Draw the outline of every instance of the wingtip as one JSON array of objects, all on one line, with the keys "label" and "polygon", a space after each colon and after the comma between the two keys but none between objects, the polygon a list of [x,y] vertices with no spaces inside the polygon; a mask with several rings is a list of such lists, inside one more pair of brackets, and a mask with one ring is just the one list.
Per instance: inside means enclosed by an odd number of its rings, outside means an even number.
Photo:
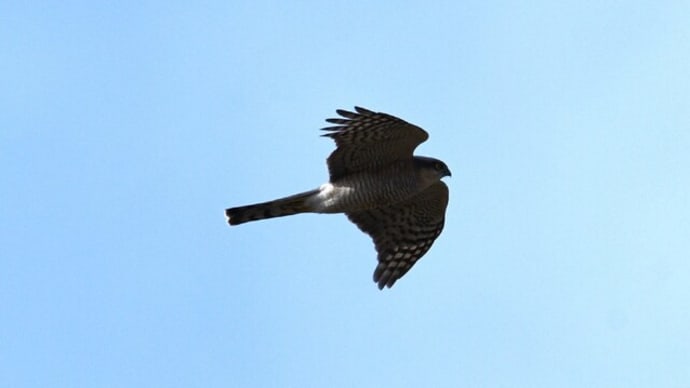
[{"label": "wingtip", "polygon": [[358,114],[369,115],[376,113],[368,109],[364,108],[360,106],[355,106],[354,108]]},{"label": "wingtip", "polygon": [[356,119],[359,115],[357,112],[350,111],[345,109],[336,109],[337,114],[345,119],[340,118],[332,119],[330,120],[338,121],[342,121],[346,122],[350,120]]},{"label": "wingtip", "polygon": [[[348,122],[357,118],[360,116],[370,116],[376,113],[360,106],[354,106],[354,112],[346,109],[336,109],[336,113],[343,118],[328,118],[324,121],[330,123],[342,125],[346,125]],[[322,128],[322,130],[337,130],[339,127],[325,127],[327,128]]]},{"label": "wingtip", "polygon": [[382,289],[386,288],[390,289],[395,283],[397,279],[395,280],[389,279],[388,281],[382,280],[381,280],[377,282],[377,286],[379,290],[384,290]]},{"label": "wingtip", "polygon": [[394,285],[398,279],[397,271],[391,271],[387,269],[380,271],[377,269],[373,275],[373,279],[379,289],[382,290],[386,287],[390,289]]}]

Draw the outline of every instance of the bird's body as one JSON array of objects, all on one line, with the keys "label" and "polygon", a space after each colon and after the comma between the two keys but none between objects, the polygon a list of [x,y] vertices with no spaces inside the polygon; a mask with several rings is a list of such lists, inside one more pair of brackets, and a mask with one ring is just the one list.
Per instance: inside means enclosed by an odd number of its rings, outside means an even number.
[{"label": "bird's body", "polygon": [[447,186],[439,180],[444,176],[450,176],[450,172],[444,163],[436,159],[412,155],[412,150],[429,136],[422,129],[389,115],[356,107],[357,113],[339,110],[344,119],[327,119],[340,126],[323,128],[334,132],[324,135],[334,138],[338,147],[328,158],[331,180],[316,189],[275,200],[251,205],[226,209],[226,215],[231,226],[251,221],[308,212],[315,213],[344,213],[363,231],[373,237],[378,253],[379,264],[374,274],[374,280],[378,282],[379,288],[390,287],[412,267],[416,261],[424,255],[443,228],[448,197]]}]

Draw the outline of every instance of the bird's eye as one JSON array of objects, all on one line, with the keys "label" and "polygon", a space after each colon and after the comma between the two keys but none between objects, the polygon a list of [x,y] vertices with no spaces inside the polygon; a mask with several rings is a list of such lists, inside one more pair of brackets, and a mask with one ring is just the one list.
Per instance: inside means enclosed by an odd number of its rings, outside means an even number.
[{"label": "bird's eye", "polygon": [[444,168],[443,167],[441,163],[435,163],[434,167],[435,167],[436,170],[440,171]]}]

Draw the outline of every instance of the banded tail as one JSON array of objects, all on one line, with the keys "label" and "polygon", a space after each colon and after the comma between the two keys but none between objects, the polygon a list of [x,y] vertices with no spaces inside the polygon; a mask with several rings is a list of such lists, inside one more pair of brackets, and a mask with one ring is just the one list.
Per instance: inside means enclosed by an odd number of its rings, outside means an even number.
[{"label": "banded tail", "polygon": [[228,219],[229,225],[238,225],[247,222],[308,212],[312,211],[312,207],[308,205],[308,200],[313,196],[319,193],[319,189],[313,190],[301,193],[271,201],[226,209],[225,213]]}]

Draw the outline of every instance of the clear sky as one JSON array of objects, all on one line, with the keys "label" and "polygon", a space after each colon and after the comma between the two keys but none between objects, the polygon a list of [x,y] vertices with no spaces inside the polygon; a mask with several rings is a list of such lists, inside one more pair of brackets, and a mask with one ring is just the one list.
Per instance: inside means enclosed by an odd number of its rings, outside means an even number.
[{"label": "clear sky", "polygon": [[[689,387],[690,377],[690,4],[686,1],[577,1],[325,2],[2,2],[0,17],[0,387]],[[334,146],[317,131],[336,110],[357,105],[393,114],[425,128],[431,136],[416,152],[445,160],[452,172],[446,228],[429,253],[392,289],[379,291],[371,279],[376,257],[371,240],[341,215],[303,215],[228,227],[222,210],[314,188],[328,180],[325,159]]]}]

